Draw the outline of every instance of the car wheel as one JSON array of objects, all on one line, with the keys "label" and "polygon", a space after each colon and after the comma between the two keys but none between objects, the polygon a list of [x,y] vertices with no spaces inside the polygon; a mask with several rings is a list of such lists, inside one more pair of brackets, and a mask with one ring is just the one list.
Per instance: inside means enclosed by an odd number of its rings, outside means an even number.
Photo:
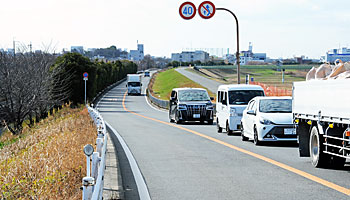
[{"label": "car wheel", "polygon": [[217,122],[217,131],[218,133],[222,133],[222,129],[219,124],[219,121],[218,118],[216,124]]},{"label": "car wheel", "polygon": [[213,120],[208,120],[208,124],[211,125],[213,124]]},{"label": "car wheel", "polygon": [[182,122],[183,121],[179,119],[177,112],[176,112],[175,116],[175,120],[176,124],[181,124]]},{"label": "car wheel", "polygon": [[311,130],[309,143],[310,158],[311,156],[311,162],[314,167],[325,167],[327,164],[330,158],[327,154],[323,153],[323,145],[321,142],[321,135],[320,135],[316,126],[314,126]]},{"label": "car wheel", "polygon": [[241,137],[242,141],[248,141],[248,137],[244,136],[244,130],[242,122],[241,124]]},{"label": "car wheel", "polygon": [[172,123],[176,121],[173,119],[172,118],[170,112],[169,113],[169,121]]},{"label": "car wheel", "polygon": [[226,131],[228,135],[230,135],[234,132],[231,130],[230,130],[228,121],[226,124]]},{"label": "car wheel", "polygon": [[254,143],[256,146],[261,145],[261,141],[259,141],[258,136],[258,134],[256,128],[254,128]]}]

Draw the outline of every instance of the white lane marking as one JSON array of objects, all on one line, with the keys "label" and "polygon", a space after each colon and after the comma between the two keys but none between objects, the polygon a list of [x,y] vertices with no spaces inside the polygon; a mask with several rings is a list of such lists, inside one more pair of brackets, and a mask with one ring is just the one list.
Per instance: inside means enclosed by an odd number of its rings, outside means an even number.
[{"label": "white lane marking", "polygon": [[130,165],[131,169],[133,173],[134,177],[137,187],[140,199],[143,200],[151,200],[150,195],[146,184],[142,174],[136,161],[130,150],[125,142],[121,136],[109,123],[105,121],[106,125],[111,129],[113,133],[118,139],[126,155]]}]

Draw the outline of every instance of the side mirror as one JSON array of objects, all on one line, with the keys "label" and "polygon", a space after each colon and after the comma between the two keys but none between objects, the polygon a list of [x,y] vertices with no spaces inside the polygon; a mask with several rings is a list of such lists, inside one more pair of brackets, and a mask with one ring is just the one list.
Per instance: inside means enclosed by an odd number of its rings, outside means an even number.
[{"label": "side mirror", "polygon": [[175,101],[175,98],[174,97],[170,97],[170,101]]},{"label": "side mirror", "polygon": [[140,85],[142,86],[142,82]]},{"label": "side mirror", "polygon": [[128,87],[128,85],[125,86]]},{"label": "side mirror", "polygon": [[214,100],[214,97],[210,97],[210,100]]},{"label": "side mirror", "polygon": [[256,115],[255,111],[253,110],[249,110],[248,109],[247,114],[252,115]]}]

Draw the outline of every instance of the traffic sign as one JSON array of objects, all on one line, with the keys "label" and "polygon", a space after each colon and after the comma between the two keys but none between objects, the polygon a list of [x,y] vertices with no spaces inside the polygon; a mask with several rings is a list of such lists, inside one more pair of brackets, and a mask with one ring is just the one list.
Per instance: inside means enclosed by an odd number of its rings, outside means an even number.
[{"label": "traffic sign", "polygon": [[86,72],[84,72],[83,75],[84,78],[88,78],[88,73]]},{"label": "traffic sign", "polygon": [[211,2],[209,1],[205,1],[203,2],[199,5],[198,10],[200,16],[205,19],[208,19],[214,16],[215,12],[215,5]]},{"label": "traffic sign", "polygon": [[195,16],[196,12],[196,8],[194,4],[191,2],[186,2],[182,3],[179,9],[179,13],[182,18],[187,20],[191,19]]}]

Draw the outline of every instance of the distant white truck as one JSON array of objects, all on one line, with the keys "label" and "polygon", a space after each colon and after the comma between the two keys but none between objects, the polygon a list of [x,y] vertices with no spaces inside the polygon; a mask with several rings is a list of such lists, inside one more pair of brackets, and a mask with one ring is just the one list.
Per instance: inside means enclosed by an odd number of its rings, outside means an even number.
[{"label": "distant white truck", "polygon": [[350,158],[350,79],[341,80],[316,80],[293,83],[293,113],[299,145],[299,152],[301,157],[311,157],[311,162],[314,167],[343,167],[347,158]]},{"label": "distant white truck", "polygon": [[128,88],[128,95],[134,94],[137,95],[141,95],[142,86],[141,79],[141,75],[139,74],[128,74],[127,77],[127,83],[126,87]]}]

